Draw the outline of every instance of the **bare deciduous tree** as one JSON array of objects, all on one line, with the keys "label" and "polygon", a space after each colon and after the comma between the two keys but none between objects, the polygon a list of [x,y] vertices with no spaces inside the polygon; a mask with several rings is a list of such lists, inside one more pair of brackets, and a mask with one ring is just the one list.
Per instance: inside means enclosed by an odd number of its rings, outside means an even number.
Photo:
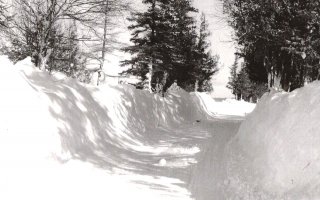
[{"label": "bare deciduous tree", "polygon": [[116,33],[112,30],[116,27],[118,27],[119,20],[118,19],[125,14],[125,12],[132,10],[130,4],[127,0],[92,0],[91,5],[93,6],[87,14],[87,16],[96,19],[91,21],[86,21],[82,23],[89,31],[90,37],[89,35],[87,42],[91,44],[89,44],[91,53],[91,57],[96,59],[99,63],[101,71],[105,63],[107,53],[110,52],[110,49],[115,49],[115,45],[119,43],[115,37]]},{"label": "bare deciduous tree", "polygon": [[[111,0],[12,0],[12,13],[14,17],[11,28],[9,37],[16,38],[24,44],[31,44],[34,48],[32,53],[35,59],[34,62],[39,69],[45,70],[53,50],[53,35],[57,31],[57,27],[69,20],[78,22],[88,29],[97,37],[95,37],[81,40],[93,43],[93,41],[99,42],[102,47],[97,49],[102,54],[96,58],[101,62],[100,66],[101,70],[104,63],[107,46],[108,25],[111,25],[111,19],[116,12],[120,12],[128,8],[126,4],[121,1]],[[102,34],[100,34],[100,29],[104,30]]]}]

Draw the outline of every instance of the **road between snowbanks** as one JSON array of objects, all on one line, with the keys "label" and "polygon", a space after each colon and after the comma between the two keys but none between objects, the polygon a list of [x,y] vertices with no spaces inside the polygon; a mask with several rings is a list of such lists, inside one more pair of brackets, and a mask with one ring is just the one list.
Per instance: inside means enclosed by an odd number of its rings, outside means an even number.
[{"label": "road between snowbanks", "polygon": [[[57,74],[53,75],[39,71],[32,66],[29,59],[14,65],[5,58],[0,57],[0,199],[132,199],[167,199],[194,199],[198,200],[227,199],[265,200],[269,199],[312,200],[320,199],[320,83],[316,82],[290,93],[268,93],[261,99],[253,112],[255,105],[231,100],[216,102],[208,95],[202,93],[190,94],[183,91],[174,91],[164,98],[124,85],[113,86],[106,85],[99,88],[82,84],[76,81]],[[244,115],[247,119],[241,124]]]}]

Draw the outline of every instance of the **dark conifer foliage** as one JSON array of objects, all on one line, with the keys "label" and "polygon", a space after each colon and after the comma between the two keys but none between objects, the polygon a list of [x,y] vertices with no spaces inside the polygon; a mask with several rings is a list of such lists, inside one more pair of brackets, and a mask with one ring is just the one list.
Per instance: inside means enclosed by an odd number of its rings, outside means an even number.
[{"label": "dark conifer foliage", "polygon": [[171,33],[174,41],[173,46],[174,51],[172,55],[174,60],[173,61],[174,67],[172,72],[174,79],[176,79],[179,86],[188,91],[194,91],[195,89],[196,78],[195,78],[194,74],[197,63],[197,51],[196,47],[197,43],[197,37],[195,21],[191,14],[198,11],[192,7],[191,2],[187,0],[178,0],[172,2],[172,15],[173,19],[171,23],[173,28]]},{"label": "dark conifer foliage", "polygon": [[234,97],[237,99],[240,99],[238,98],[239,94],[238,96],[237,86],[236,84],[238,72],[239,62],[239,56],[237,56],[236,55],[235,60],[233,64],[230,68],[230,74],[229,81],[227,85],[227,88],[231,90],[232,94],[236,96]]},{"label": "dark conifer foliage", "polygon": [[[133,31],[131,41],[134,45],[123,49],[134,56],[129,60],[124,61],[122,65],[130,65],[133,67],[125,72],[142,78],[142,84],[148,79],[147,74],[152,76],[159,71],[164,71],[165,64],[170,64],[169,59],[169,44],[165,42],[167,41],[166,30],[169,29],[168,24],[169,23],[165,23],[164,15],[165,1],[153,0],[146,0],[142,2],[149,6],[147,12],[140,12],[134,13],[132,18],[128,19],[135,24],[133,24],[128,28]],[[155,91],[155,86],[152,86],[152,90]],[[151,81],[149,84],[151,90]]]},{"label": "dark conifer foliage", "polygon": [[259,100],[263,94],[268,91],[268,88],[266,83],[265,83],[254,81],[250,79],[248,69],[245,63],[244,62],[240,68],[239,63],[239,56],[236,56],[234,64],[230,67],[231,71],[231,75],[228,83],[226,87],[230,89],[237,100],[243,100],[251,102],[257,102],[258,98]]},{"label": "dark conifer foliage", "polygon": [[213,75],[218,71],[217,67],[219,58],[217,57],[219,56],[212,56],[212,54],[210,50],[208,50],[211,46],[209,42],[208,43],[208,38],[211,34],[209,30],[208,31],[209,25],[205,16],[203,12],[201,16],[201,21],[198,39],[197,46],[197,54],[196,61],[198,61],[198,65],[197,63],[195,70],[194,77],[196,77],[196,91],[204,92],[208,92],[213,90],[212,85],[210,82]]},{"label": "dark conifer foliage", "polygon": [[145,85],[149,84],[150,91],[157,92],[160,87],[161,92],[165,92],[175,81],[179,86],[188,91],[193,91],[199,88],[200,91],[206,91],[210,89],[210,85],[209,80],[216,70],[217,58],[212,56],[207,50],[209,46],[206,40],[209,35],[204,17],[204,21],[201,26],[200,35],[197,32],[196,21],[192,15],[198,11],[192,6],[192,2],[188,0],[147,0],[142,2],[148,5],[148,10],[144,12],[135,13],[131,19],[133,24],[128,28],[133,31],[131,41],[135,44],[124,49],[134,56],[129,60],[125,60],[122,65],[129,65],[132,67],[124,73],[127,73],[141,77],[141,84]]},{"label": "dark conifer foliage", "polygon": [[278,87],[287,91],[303,86],[305,82],[309,82],[319,78],[319,67],[320,53],[319,48],[320,34],[319,30],[320,24],[320,2],[313,0],[299,1],[301,0],[285,0],[281,1],[275,0],[262,1],[248,0],[224,0],[224,4],[225,10],[228,15],[230,24],[235,30],[235,38],[239,46],[240,54],[244,59],[249,77],[255,81],[269,83],[269,87]]}]

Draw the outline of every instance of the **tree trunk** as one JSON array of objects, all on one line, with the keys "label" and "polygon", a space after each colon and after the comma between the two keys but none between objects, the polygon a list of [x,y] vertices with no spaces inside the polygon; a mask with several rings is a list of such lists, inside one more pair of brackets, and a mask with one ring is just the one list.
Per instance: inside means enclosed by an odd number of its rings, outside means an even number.
[{"label": "tree trunk", "polygon": [[37,67],[42,71],[45,71],[46,69],[47,64],[50,56],[51,56],[52,49],[48,49],[48,51],[46,52],[42,51],[44,50],[40,51],[38,65]]},{"label": "tree trunk", "polygon": [[153,71],[153,64],[152,61],[149,65],[149,71],[148,84],[148,88],[150,93],[153,93],[152,89],[152,85]]},{"label": "tree trunk", "polygon": [[[152,51],[151,56],[151,62],[149,64],[149,88],[148,88],[150,93],[153,93],[152,86],[152,81],[154,73],[154,66],[153,66],[155,62],[154,55]],[[154,0],[152,3],[152,12],[153,10],[152,17],[151,38],[150,37],[151,43],[153,46],[155,42],[155,40],[154,42],[155,34],[155,15],[156,1]]]},{"label": "tree trunk", "polygon": [[195,92],[198,92],[199,86],[199,82],[200,81],[196,80],[195,85]]},{"label": "tree trunk", "polygon": [[109,0],[107,0],[103,3],[105,3],[104,14],[104,28],[103,26],[104,30],[103,36],[102,51],[102,58],[100,68],[101,71],[103,67],[104,66],[106,50],[106,44],[107,34],[107,30],[108,14],[107,16],[108,12]]}]

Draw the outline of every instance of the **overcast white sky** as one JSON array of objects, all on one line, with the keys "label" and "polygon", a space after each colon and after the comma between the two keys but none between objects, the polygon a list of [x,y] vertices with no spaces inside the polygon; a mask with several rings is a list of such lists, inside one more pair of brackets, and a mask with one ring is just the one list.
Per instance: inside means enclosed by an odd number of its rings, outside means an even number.
[{"label": "overcast white sky", "polygon": [[[219,71],[213,78],[214,93],[213,94],[214,97],[233,97],[229,89],[225,88],[227,83],[230,75],[229,67],[233,64],[234,60],[234,53],[235,51],[233,43],[231,39],[232,30],[223,19],[224,17],[222,11],[222,5],[220,0],[194,0],[195,7],[199,9],[199,16],[203,12],[205,13],[209,22],[209,28],[212,33],[210,38],[212,47],[212,52],[220,56]],[[119,60],[123,60],[125,58],[122,52],[114,52],[114,56],[110,55],[106,58],[110,61],[104,68],[107,74],[116,74],[120,71],[119,66]],[[126,28],[130,24],[124,24],[125,20],[120,20],[119,23],[121,23],[125,31],[119,36],[123,42],[129,41],[130,35]],[[141,4],[141,0],[135,0],[137,5]]]},{"label": "overcast white sky", "polygon": [[233,30],[229,27],[224,19],[222,8],[222,2],[219,0],[194,0],[195,5],[199,10],[199,12],[204,12],[208,19],[209,23],[209,27],[212,33],[211,38],[212,51],[220,56],[220,63],[219,65],[220,69],[219,73],[214,76],[213,84],[215,90],[212,96],[219,97],[232,97],[231,91],[225,87],[228,81],[228,78],[230,75],[229,67],[234,63],[234,57],[235,49],[233,44],[231,35]]}]

